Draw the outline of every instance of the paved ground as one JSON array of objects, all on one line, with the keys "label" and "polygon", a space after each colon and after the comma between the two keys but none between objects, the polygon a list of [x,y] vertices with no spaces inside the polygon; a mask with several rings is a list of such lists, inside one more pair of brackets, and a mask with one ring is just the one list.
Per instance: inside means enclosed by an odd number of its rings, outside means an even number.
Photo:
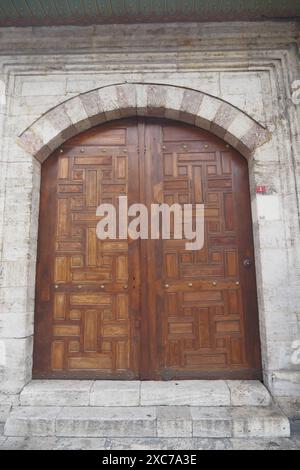
[{"label": "paved ground", "polygon": [[300,433],[291,438],[271,439],[208,439],[196,438],[192,439],[176,438],[172,439],[154,438],[129,439],[123,438],[117,439],[99,438],[55,438],[51,437],[33,438],[12,438],[0,437],[0,450],[94,450],[128,450],[132,449],[151,450],[240,450],[244,449],[251,450],[300,450]]}]

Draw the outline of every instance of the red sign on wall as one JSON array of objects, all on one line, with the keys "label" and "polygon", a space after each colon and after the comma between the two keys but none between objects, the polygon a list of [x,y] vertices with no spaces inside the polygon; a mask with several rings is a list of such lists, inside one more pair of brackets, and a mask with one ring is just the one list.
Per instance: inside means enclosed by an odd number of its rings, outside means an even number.
[{"label": "red sign on wall", "polygon": [[258,186],[256,186],[256,193],[259,194],[266,194],[267,190],[266,186],[260,185]]}]

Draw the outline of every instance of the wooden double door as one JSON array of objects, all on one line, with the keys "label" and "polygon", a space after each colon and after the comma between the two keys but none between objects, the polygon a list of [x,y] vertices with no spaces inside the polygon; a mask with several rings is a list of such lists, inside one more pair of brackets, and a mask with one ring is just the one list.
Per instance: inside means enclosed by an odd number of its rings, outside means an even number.
[{"label": "wooden double door", "polygon": [[[189,125],[163,120],[134,118],[98,126],[68,141],[43,164],[38,249],[34,354],[34,376],[41,378],[135,379],[150,380],[221,378],[258,379],[261,375],[260,349],[249,188],[247,163],[242,156],[214,135]],[[119,195],[128,196],[128,204],[143,203],[148,209],[152,203],[205,204],[204,248],[194,251],[184,249],[186,240],[165,240],[97,239],[96,228],[99,218],[95,213],[100,203],[110,203],[117,207]]]}]

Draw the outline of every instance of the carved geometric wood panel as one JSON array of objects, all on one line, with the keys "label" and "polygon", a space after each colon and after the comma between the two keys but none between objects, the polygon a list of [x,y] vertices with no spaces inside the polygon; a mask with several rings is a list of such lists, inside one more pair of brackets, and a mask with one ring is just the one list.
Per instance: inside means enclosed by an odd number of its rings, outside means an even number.
[{"label": "carved geometric wood panel", "polygon": [[[160,140],[161,146],[155,147],[147,153],[156,187],[160,187],[160,191],[150,191],[152,202],[172,204],[205,204],[204,246],[201,250],[189,251],[185,249],[186,240],[166,240],[149,244],[149,257],[154,253],[152,263],[152,288],[148,296],[157,300],[151,303],[156,311],[156,321],[152,328],[157,332],[157,340],[152,365],[158,377],[171,378],[215,377],[244,375],[249,378],[259,376],[260,364],[256,298],[254,265],[247,273],[243,265],[243,257],[254,259],[246,162],[223,142],[204,131],[174,123],[164,123],[160,131],[154,123],[147,126],[145,132],[155,134],[155,140]],[[246,236],[242,236],[240,227],[244,224],[246,228]],[[239,198],[238,190],[244,191]]]},{"label": "carved geometric wood panel", "polygon": [[[148,379],[189,378],[260,378],[260,358],[254,262],[247,164],[239,155],[223,142],[209,133],[190,126],[168,121],[135,118],[99,126],[68,141],[43,164],[37,273],[34,362],[35,377]],[[120,195],[128,195],[129,204],[142,202],[150,209],[151,203],[205,204],[205,229],[204,246],[201,250],[191,251],[185,249],[186,240],[98,240],[95,227],[100,219],[95,212],[100,203],[111,203],[117,207]],[[250,269],[245,269],[242,262],[248,257],[253,263]]]},{"label": "carved geometric wood panel", "polygon": [[[53,190],[53,214],[56,221],[52,242],[53,248],[51,262],[53,266],[51,278],[40,281],[45,285],[49,282],[49,308],[53,311],[49,322],[51,339],[49,368],[51,373],[64,375],[100,371],[105,375],[124,375],[129,378],[135,375],[132,357],[133,353],[133,325],[129,314],[128,259],[128,240],[99,240],[96,235],[96,226],[100,218],[96,214],[97,207],[102,203],[110,203],[117,207],[117,199],[119,195],[128,196],[128,161],[131,153],[137,154],[136,130],[132,133],[135,141],[130,141],[132,138],[131,127],[125,124],[109,126],[92,130],[67,142],[58,152],[55,164],[57,175]],[[42,306],[38,304],[38,315],[42,313]]]}]

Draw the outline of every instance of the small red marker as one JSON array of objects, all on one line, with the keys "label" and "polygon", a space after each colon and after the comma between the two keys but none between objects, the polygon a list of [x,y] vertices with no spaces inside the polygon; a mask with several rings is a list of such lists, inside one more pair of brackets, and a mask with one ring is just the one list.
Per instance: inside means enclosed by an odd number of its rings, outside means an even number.
[{"label": "small red marker", "polygon": [[256,187],[256,193],[261,194],[266,194],[267,190],[266,186],[265,186],[260,185]]}]

